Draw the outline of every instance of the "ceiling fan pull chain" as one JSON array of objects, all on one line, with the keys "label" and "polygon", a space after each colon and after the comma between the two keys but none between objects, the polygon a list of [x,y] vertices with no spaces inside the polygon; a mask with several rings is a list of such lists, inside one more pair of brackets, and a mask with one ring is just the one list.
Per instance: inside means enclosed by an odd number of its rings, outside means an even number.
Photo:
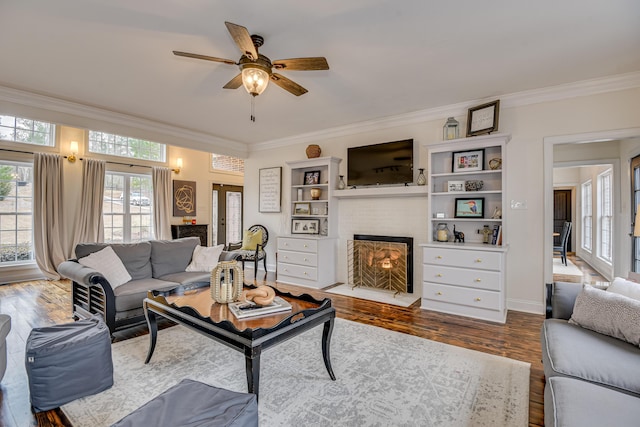
[{"label": "ceiling fan pull chain", "polygon": [[251,96],[251,113],[250,117],[252,122],[255,122],[255,96]]}]

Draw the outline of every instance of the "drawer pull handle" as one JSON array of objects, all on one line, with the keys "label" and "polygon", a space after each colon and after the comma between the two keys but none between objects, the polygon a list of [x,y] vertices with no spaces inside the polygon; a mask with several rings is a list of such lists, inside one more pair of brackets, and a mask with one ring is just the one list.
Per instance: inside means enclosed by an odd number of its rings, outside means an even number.
[{"label": "drawer pull handle", "polygon": [[475,300],[476,301],[478,302],[482,300],[481,299],[480,297],[476,297]]},{"label": "drawer pull handle", "polygon": [[436,255],[436,259],[442,259],[442,256],[438,255],[437,257]]},{"label": "drawer pull handle", "polygon": [[306,258],[304,258],[304,261],[306,262],[309,260]]},{"label": "drawer pull handle", "polygon": [[483,260],[479,258],[474,261],[477,263],[481,263],[482,261]]},{"label": "drawer pull handle", "polygon": [[436,274],[436,277],[440,277],[444,276],[440,273]]},{"label": "drawer pull handle", "polygon": [[306,276],[309,274],[306,272],[302,273]]},{"label": "drawer pull handle", "polygon": [[306,248],[309,246],[306,244],[304,244],[303,247]]},{"label": "drawer pull handle", "polygon": [[480,282],[483,280],[479,278],[476,278],[475,280],[476,282]]},{"label": "drawer pull handle", "polygon": [[437,292],[436,295],[442,295],[442,292]]}]

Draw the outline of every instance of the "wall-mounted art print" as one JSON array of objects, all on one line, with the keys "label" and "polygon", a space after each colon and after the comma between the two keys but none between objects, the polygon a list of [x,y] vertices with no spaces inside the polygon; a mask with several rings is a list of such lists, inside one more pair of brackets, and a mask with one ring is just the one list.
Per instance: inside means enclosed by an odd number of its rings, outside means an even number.
[{"label": "wall-mounted art print", "polygon": [[487,134],[498,131],[499,113],[500,100],[487,103],[468,109],[467,130],[466,136],[469,137],[483,134]]},{"label": "wall-mounted art print", "polygon": [[259,170],[259,212],[264,213],[281,212],[281,183],[282,167],[272,167],[270,168],[263,168]]},{"label": "wall-mounted art print", "polygon": [[177,217],[192,216],[196,215],[196,181],[189,181],[173,180],[173,216]]}]

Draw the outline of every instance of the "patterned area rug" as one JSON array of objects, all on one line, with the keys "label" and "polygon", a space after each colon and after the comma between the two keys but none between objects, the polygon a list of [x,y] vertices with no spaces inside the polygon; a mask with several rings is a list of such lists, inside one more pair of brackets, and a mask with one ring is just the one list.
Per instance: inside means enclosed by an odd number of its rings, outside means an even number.
[{"label": "patterned area rug", "polygon": [[[522,426],[528,425],[529,364],[341,319],[336,319],[331,345],[332,364],[337,380],[331,381],[322,361],[321,346],[321,326],[263,352],[261,362],[259,413],[261,427],[280,426]],[[144,366],[149,337],[144,336],[113,344],[113,357],[115,376],[114,386],[105,392],[74,401],[61,408],[75,427],[110,425],[182,379],[189,378],[232,390],[246,392],[245,364],[243,354],[180,326],[159,331],[157,347],[150,363]]]}]

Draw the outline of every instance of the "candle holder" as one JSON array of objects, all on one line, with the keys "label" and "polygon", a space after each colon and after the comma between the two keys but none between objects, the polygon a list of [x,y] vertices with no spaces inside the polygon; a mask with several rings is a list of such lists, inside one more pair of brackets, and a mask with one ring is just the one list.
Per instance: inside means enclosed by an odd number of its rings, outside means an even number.
[{"label": "candle holder", "polygon": [[240,300],[243,289],[244,278],[242,268],[238,266],[237,261],[220,261],[216,267],[212,270],[210,284],[211,295],[215,302],[225,304]]}]

